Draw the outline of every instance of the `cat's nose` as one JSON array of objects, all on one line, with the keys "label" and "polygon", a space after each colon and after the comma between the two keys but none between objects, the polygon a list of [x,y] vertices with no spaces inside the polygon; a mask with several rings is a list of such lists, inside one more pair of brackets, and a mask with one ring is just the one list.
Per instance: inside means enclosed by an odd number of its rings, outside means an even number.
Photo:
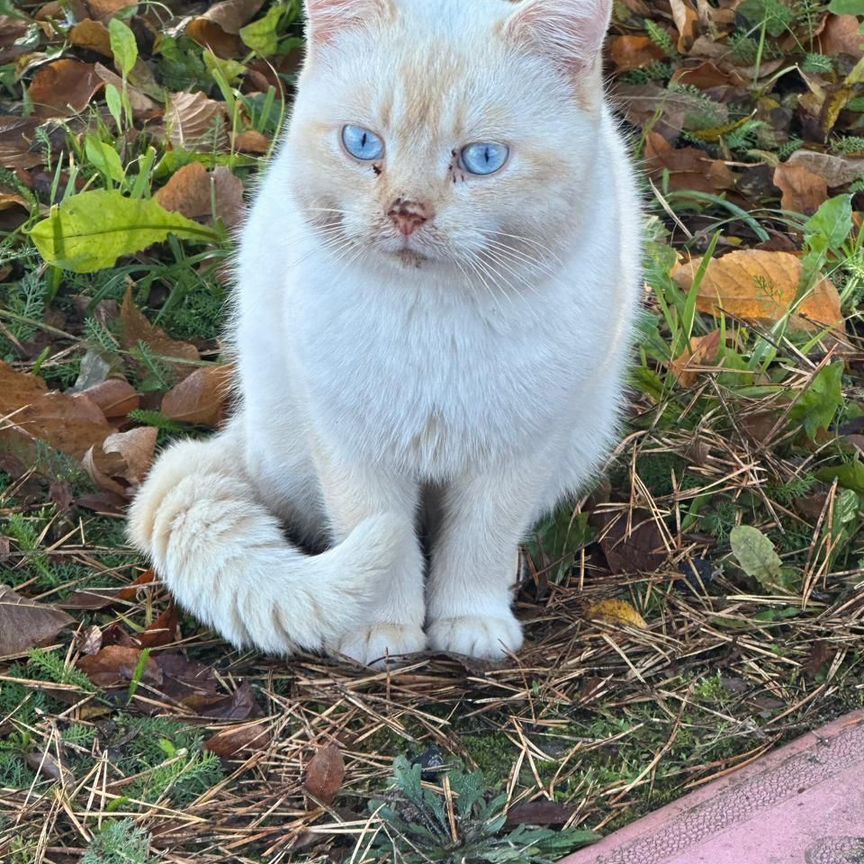
[{"label": "cat's nose", "polygon": [[400,232],[405,237],[410,236],[431,218],[431,214],[429,208],[421,202],[397,198],[389,209],[387,214]]}]

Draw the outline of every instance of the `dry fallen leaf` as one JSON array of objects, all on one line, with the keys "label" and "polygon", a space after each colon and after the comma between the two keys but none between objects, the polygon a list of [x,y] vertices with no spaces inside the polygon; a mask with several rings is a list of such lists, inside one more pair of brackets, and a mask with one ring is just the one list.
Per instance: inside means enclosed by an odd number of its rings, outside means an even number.
[{"label": "dry fallen leaf", "polygon": [[201,17],[216,23],[228,34],[238,34],[241,28],[249,22],[260,10],[264,4],[264,0],[221,0],[211,6]]},{"label": "dry fallen leaf", "polygon": [[145,631],[137,637],[141,647],[147,648],[160,647],[172,644],[180,638],[179,619],[178,610],[175,604],[171,603],[167,609],[157,617]]},{"label": "dry fallen leaf", "polygon": [[165,124],[169,138],[174,146],[194,152],[197,147],[202,147],[211,153],[220,143],[214,139],[220,134],[225,137],[224,130],[226,115],[225,103],[211,99],[201,92],[191,93],[180,92],[171,94],[165,112]]},{"label": "dry fallen leaf", "polygon": [[233,365],[200,367],[176,386],[163,397],[161,411],[167,418],[196,425],[217,427],[225,418],[230,399],[231,389],[235,371]]},{"label": "dry fallen leaf", "polygon": [[698,379],[700,367],[710,366],[716,363],[719,354],[721,334],[719,328],[705,336],[692,338],[688,349],[679,357],[670,364],[672,372],[683,387],[692,387]]},{"label": "dry fallen leaf", "polygon": [[594,604],[587,610],[585,617],[589,620],[599,620],[607,623],[630,626],[640,629],[648,629],[648,625],[640,613],[627,602],[619,599],[607,599]]},{"label": "dry fallen leaf", "polygon": [[861,30],[861,23],[858,17],[854,15],[828,15],[823,32],[819,37],[819,41],[821,53],[833,57],[843,54],[849,55],[857,59],[861,58],[864,53],[864,34]]},{"label": "dry fallen leaf", "polygon": [[670,0],[673,18],[679,34],[677,45],[679,51],[686,54],[692,46],[698,34],[699,17],[697,11],[685,0]]},{"label": "dry fallen leaf", "polygon": [[54,448],[79,459],[92,446],[102,441],[112,430],[98,406],[82,395],[73,396],[48,392],[47,384],[36,376],[16,371],[0,360],[0,440],[13,448],[23,448],[23,452],[28,453],[37,439],[44,441]]},{"label": "dry fallen leaf", "polygon": [[125,432],[111,434],[100,444],[90,448],[84,456],[82,462],[89,475],[97,486],[127,498],[131,497],[143,481],[153,462],[158,434],[158,430],[153,427],[137,427]]},{"label": "dry fallen leaf", "polygon": [[268,728],[259,721],[258,722],[229,726],[216,733],[204,743],[204,748],[222,758],[227,759],[242,751],[264,750],[269,745],[271,738]]},{"label": "dry fallen leaf", "polygon": [[650,66],[660,60],[665,56],[661,48],[647,36],[641,35],[624,35],[612,37],[609,43],[609,54],[612,61],[619,71],[625,72]]},{"label": "dry fallen leaf", "polygon": [[122,78],[102,64],[97,62],[94,67],[94,71],[104,84],[111,84],[120,92],[125,92],[133,112],[135,118],[147,118],[159,111],[159,105],[152,99],[128,81],[124,84]]},{"label": "dry fallen leaf", "polygon": [[802,164],[787,162],[778,165],[774,172],[773,182],[782,192],[782,198],[781,205],[783,209],[808,215],[813,215],[828,198],[828,184],[822,176],[814,173]]},{"label": "dry fallen leaf", "polygon": [[126,417],[130,411],[140,408],[140,397],[134,388],[125,380],[111,378],[81,391],[81,395],[85,396],[97,405],[108,419],[121,419]]},{"label": "dry fallen leaf", "polygon": [[264,155],[268,153],[272,145],[272,140],[267,136],[256,130],[249,130],[235,136],[233,143],[234,148],[241,152]]},{"label": "dry fallen leaf", "polygon": [[75,623],[73,618],[61,610],[23,597],[5,585],[0,584],[0,656],[6,656],[20,654],[45,642],[55,639],[61,630]]},{"label": "dry fallen leaf", "polygon": [[119,12],[131,6],[137,5],[137,0],[85,0],[87,6],[93,18],[104,21],[109,19]]},{"label": "dry fallen leaf", "polygon": [[693,147],[675,148],[658,132],[649,132],[646,138],[645,155],[647,168],[650,175],[659,178],[668,172],[668,185],[671,190],[689,189],[711,193],[732,189],[735,184],[735,176],[724,161],[711,159],[705,151]]},{"label": "dry fallen leaf", "polygon": [[667,553],[661,532],[653,515],[646,510],[634,510],[628,519],[627,514],[600,512],[596,513],[592,520],[600,530],[599,542],[610,570],[614,573],[630,573],[653,572],[659,569],[667,559]]},{"label": "dry fallen leaf", "polygon": [[[711,260],[699,289],[697,308],[700,312],[717,316],[724,313],[755,323],[772,324],[781,320],[789,311],[796,299],[803,276],[803,266],[800,259],[791,253],[757,250],[742,250]],[[839,294],[831,281],[823,276],[789,319],[792,329],[809,330],[821,327],[841,329],[844,324]],[[671,276],[686,291],[690,292],[701,263],[701,257],[676,265]]]},{"label": "dry fallen leaf", "polygon": [[216,217],[222,220],[227,227],[235,228],[242,222],[245,212],[243,182],[224,166],[220,166],[209,172],[197,161],[180,168],[154,196],[161,206],[170,211],[178,212],[189,218]]},{"label": "dry fallen leaf", "polygon": [[342,786],[345,774],[345,766],[342,754],[338,747],[332,745],[328,745],[321,748],[309,762],[304,787],[311,796],[327,804],[331,803],[336,797]]},{"label": "dry fallen leaf", "polygon": [[83,111],[97,92],[103,88],[104,84],[95,71],[94,65],[69,58],[60,59],[40,68],[34,77],[29,89],[29,94],[36,108],[36,113],[40,116],[62,116]]},{"label": "dry fallen leaf", "polygon": [[218,57],[224,59],[230,59],[242,56],[244,49],[243,43],[239,36],[227,33],[216,23],[204,17],[199,17],[190,21],[185,30],[185,35],[198,44],[209,49]]},{"label": "dry fallen leaf", "polygon": [[41,153],[31,151],[30,147],[34,140],[35,132],[39,125],[37,120],[12,116],[0,117],[0,166],[11,169],[21,168],[26,169],[39,165],[44,161],[44,157]]},{"label": "dry fallen leaf", "polygon": [[93,51],[109,58],[113,58],[108,28],[102,22],[86,19],[76,24],[69,32],[69,39],[71,43],[75,47]]},{"label": "dry fallen leaf", "polygon": [[[140,648],[117,645],[109,645],[93,655],[81,657],[76,664],[90,679],[97,686],[103,688],[125,687],[135,678],[137,669],[142,659],[142,652]],[[162,683],[163,673],[153,657],[148,657],[144,666],[140,680],[146,684],[157,687]]]},{"label": "dry fallen leaf", "polygon": [[[138,308],[134,301],[130,287],[125,294],[120,313],[120,339],[124,348],[133,349],[141,342],[145,343],[157,358],[174,358],[184,361],[196,361],[200,359],[199,351],[192,344],[171,339],[159,328],[154,326]],[[195,367],[187,362],[171,364],[179,378],[192,374]]]},{"label": "dry fallen leaf", "polygon": [[840,156],[808,150],[797,150],[789,159],[786,164],[799,165],[824,178],[829,188],[834,188],[845,185],[864,179],[864,158],[857,158],[849,156]]}]

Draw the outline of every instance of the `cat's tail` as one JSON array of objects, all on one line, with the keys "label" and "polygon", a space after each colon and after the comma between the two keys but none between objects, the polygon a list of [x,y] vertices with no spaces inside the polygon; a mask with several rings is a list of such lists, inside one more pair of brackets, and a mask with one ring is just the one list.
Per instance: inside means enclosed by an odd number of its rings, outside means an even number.
[{"label": "cat's tail", "polygon": [[224,434],[205,442],[184,441],[164,451],[130,507],[128,531],[131,542],[151,559],[156,571],[182,606],[238,647],[253,646],[265,652],[286,655],[301,648],[317,652],[361,625],[378,583],[411,541],[410,528],[402,518],[386,513],[366,519],[340,544],[317,556],[306,555],[288,542],[276,517],[260,504],[250,483],[242,475],[240,450]]}]

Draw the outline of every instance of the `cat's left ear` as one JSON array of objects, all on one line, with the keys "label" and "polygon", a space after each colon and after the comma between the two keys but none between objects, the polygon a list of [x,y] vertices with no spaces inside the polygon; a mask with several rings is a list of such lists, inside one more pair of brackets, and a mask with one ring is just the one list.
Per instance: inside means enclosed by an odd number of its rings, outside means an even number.
[{"label": "cat's left ear", "polygon": [[382,17],[389,17],[392,13],[391,0],[305,0],[306,12],[308,25],[307,34],[308,40],[312,45],[328,41],[341,31],[362,26]]},{"label": "cat's left ear", "polygon": [[599,64],[603,41],[611,20],[613,0],[522,0],[517,5],[517,9],[505,24],[505,34],[525,47],[549,57],[570,74],[586,72]]}]

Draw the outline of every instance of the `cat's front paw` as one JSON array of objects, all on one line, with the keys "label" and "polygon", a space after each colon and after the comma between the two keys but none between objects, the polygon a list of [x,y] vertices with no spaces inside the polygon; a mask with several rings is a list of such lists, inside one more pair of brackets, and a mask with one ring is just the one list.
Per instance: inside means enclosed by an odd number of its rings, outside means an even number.
[{"label": "cat's front paw", "polygon": [[380,668],[404,664],[407,656],[424,651],[427,646],[426,636],[421,627],[395,624],[378,623],[352,631],[331,648],[333,652],[349,658],[362,665]]},{"label": "cat's front paw", "polygon": [[523,638],[521,627],[513,614],[508,611],[505,617],[477,616],[465,616],[438,619],[432,622],[428,629],[430,647],[434,650],[465,655],[488,660],[500,660],[522,648]]}]

